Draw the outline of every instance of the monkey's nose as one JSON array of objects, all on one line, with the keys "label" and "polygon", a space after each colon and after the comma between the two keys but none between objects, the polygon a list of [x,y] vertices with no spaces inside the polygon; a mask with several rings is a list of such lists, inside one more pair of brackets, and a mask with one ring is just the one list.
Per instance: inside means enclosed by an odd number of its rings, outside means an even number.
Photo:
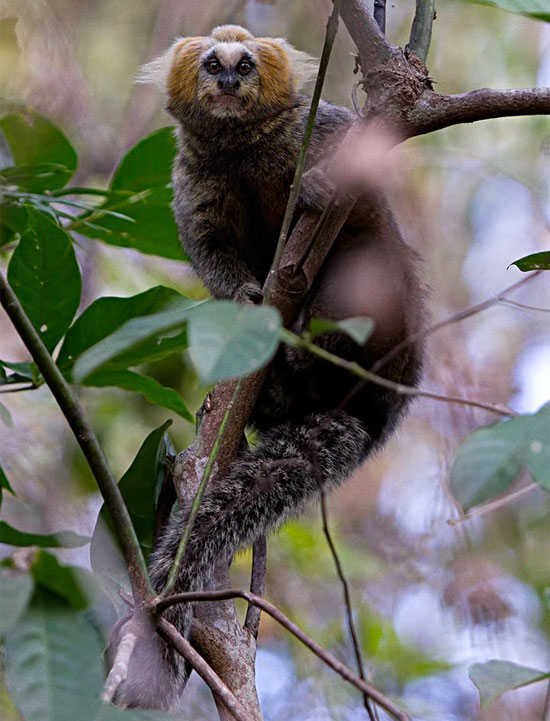
[{"label": "monkey's nose", "polygon": [[219,89],[223,91],[233,91],[238,90],[240,86],[240,82],[239,78],[234,75],[227,75],[218,78],[217,84]]}]

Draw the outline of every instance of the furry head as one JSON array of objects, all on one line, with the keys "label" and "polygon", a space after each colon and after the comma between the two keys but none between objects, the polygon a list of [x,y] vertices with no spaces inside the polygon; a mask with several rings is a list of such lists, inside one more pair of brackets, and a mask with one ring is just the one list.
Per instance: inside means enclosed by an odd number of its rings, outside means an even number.
[{"label": "furry head", "polygon": [[225,25],[214,28],[210,36],[177,39],[165,53],[143,67],[137,82],[152,83],[161,87],[168,94],[168,109],[178,118],[192,107],[199,108],[213,117],[224,118],[241,118],[255,112],[273,111],[291,104],[294,96],[304,82],[313,76],[316,69],[314,59],[302,52],[295,49],[283,39],[255,38],[247,29],[234,25]]}]

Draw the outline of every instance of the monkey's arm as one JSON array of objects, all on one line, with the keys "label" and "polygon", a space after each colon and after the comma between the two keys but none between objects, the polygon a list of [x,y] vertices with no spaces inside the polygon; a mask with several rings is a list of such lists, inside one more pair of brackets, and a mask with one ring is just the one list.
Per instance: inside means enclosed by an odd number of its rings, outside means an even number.
[{"label": "monkey's arm", "polygon": [[201,279],[214,296],[242,301],[260,302],[262,298],[261,286],[244,259],[240,257],[235,244],[236,233],[232,233],[233,219],[231,212],[231,204],[226,194],[218,189],[201,187],[200,191],[190,183],[185,174],[176,167],[173,178],[175,195],[173,207],[183,247],[188,255],[194,268]]}]

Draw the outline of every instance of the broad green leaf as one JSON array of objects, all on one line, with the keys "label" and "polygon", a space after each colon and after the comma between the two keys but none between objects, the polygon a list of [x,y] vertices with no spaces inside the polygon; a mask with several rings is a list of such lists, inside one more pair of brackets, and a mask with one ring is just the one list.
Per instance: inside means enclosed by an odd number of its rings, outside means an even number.
[{"label": "broad green leaf", "polygon": [[[9,428],[13,428],[13,421],[10,413],[8,409],[0,402],[0,420],[3,424]],[[2,479],[2,472],[0,468],[0,486],[3,486]]]},{"label": "broad green leaf", "polygon": [[[176,150],[173,128],[165,128],[153,133],[140,141],[124,156],[113,177],[110,190],[132,192],[128,198],[118,199],[108,198],[101,207],[90,216],[82,215],[78,231],[88,236],[100,239],[110,244],[133,248],[142,252],[180,260],[185,258],[179,239],[171,208],[173,194],[170,186],[172,166]],[[101,214],[101,208],[117,211],[131,220]]]},{"label": "broad green leaf", "polygon": [[[126,367],[143,363],[143,344],[161,347],[162,342],[168,338],[182,333],[188,319],[201,306],[210,301],[203,301],[195,302],[181,296],[163,310],[152,314],[133,318],[121,325],[114,333],[103,339],[87,350],[77,360],[73,369],[73,379],[77,382],[82,382],[90,375],[106,365],[118,367],[118,360],[122,358]],[[183,335],[180,339],[183,343]]]},{"label": "broad green leaf", "polygon": [[340,332],[349,335],[354,341],[360,345],[364,345],[374,330],[374,321],[370,318],[358,316],[339,321],[333,321],[326,319],[314,319],[310,322],[308,330],[313,338],[326,333],[333,332]]},{"label": "broad green leaf", "polygon": [[[167,421],[148,435],[139,450],[133,462],[120,481],[119,487],[130,514],[138,539],[146,557],[150,553],[154,531],[156,500],[164,475],[164,467],[168,451],[168,443],[167,430],[171,422]],[[100,511],[91,541],[90,554],[92,566],[96,573],[120,583],[125,575],[125,570],[112,521],[104,504]]]},{"label": "broad green leaf", "polygon": [[[6,115],[0,119],[0,128],[9,145],[16,166],[10,174],[11,180],[25,190],[33,191],[52,190],[65,186],[77,167],[77,155],[73,147],[59,129],[48,120],[27,109],[26,113]],[[9,169],[3,169],[0,174],[6,174]]]},{"label": "broad green leaf", "polygon": [[82,569],[61,564],[56,557],[45,551],[37,551],[30,569],[33,578],[37,585],[60,596],[73,608],[79,610],[86,608],[89,604],[89,599],[93,592],[94,585],[89,573]]},{"label": "broad green leaf", "polygon": [[204,383],[210,383],[224,379],[248,375],[265,365],[273,356],[277,348],[279,331],[281,327],[280,315],[276,309],[268,306],[242,305],[228,301],[217,301],[204,305],[189,316],[189,353],[197,371]]},{"label": "broad green leaf", "polygon": [[0,598],[2,601],[2,612],[0,615],[0,637],[2,637],[15,625],[22,614],[25,610],[27,605],[30,600],[34,586],[31,576],[26,573],[4,568],[0,570]]},{"label": "broad green leaf", "polygon": [[521,271],[550,270],[550,251],[545,251],[533,254],[532,254],[519,259],[511,264],[517,266]]},{"label": "broad green leaf", "polygon": [[95,632],[86,622],[82,613],[68,607],[59,597],[40,589],[11,632],[7,634],[5,648],[5,665],[8,690],[16,706],[26,721],[93,721],[98,718],[99,706],[99,694],[103,680],[103,671],[100,646]]},{"label": "broad green leaf", "polygon": [[545,679],[550,678],[550,673],[518,665],[510,662],[498,660],[491,660],[485,663],[472,664],[469,668],[469,674],[470,678],[480,692],[482,708],[486,708],[500,695],[506,691],[519,688]]},{"label": "broad green leaf", "polygon": [[85,379],[84,385],[98,387],[116,387],[126,390],[140,393],[150,403],[173,411],[190,422],[194,421],[193,416],[183,402],[180,396],[176,390],[163,386],[153,378],[127,370],[100,370]]},{"label": "broad green leaf", "polygon": [[[64,374],[68,375],[78,357],[97,343],[113,333],[127,321],[133,318],[149,315],[170,307],[173,302],[183,298],[177,291],[161,286],[157,286],[137,295],[129,297],[102,297],[95,301],[83,311],[68,331],[59,352],[57,365]],[[127,367],[159,359],[176,350],[185,348],[187,343],[186,334],[182,333],[170,338],[159,339],[155,336],[149,339],[132,353],[126,362],[123,358],[117,367]]]},{"label": "broad green leaf", "polygon": [[510,12],[525,15],[550,22],[550,12],[548,0],[467,0],[465,1],[493,6]]},{"label": "broad green leaf", "polygon": [[6,368],[12,370],[18,381],[10,381],[10,376],[3,375],[4,382],[16,382],[18,383],[27,381],[33,383],[38,379],[39,372],[35,364],[26,362],[9,362],[0,360],[0,368]]},{"label": "broad green leaf", "polygon": [[65,531],[52,534],[39,534],[22,532],[14,528],[4,521],[0,521],[0,543],[4,543],[15,546],[37,546],[43,548],[76,548],[86,545],[90,540],[90,538],[78,535],[70,531]]},{"label": "broad green leaf", "polygon": [[521,470],[528,469],[537,483],[550,491],[550,404],[546,404],[536,414],[517,417],[475,431],[461,447],[456,455],[451,472],[450,483],[452,492],[461,505],[466,510],[507,490],[517,477]]},{"label": "broad green leaf", "polygon": [[29,226],[14,251],[8,269],[8,280],[35,328],[39,333],[47,348],[51,352],[68,328],[76,312],[80,300],[81,286],[81,276],[70,238],[62,228],[48,219],[43,214],[28,209]]}]

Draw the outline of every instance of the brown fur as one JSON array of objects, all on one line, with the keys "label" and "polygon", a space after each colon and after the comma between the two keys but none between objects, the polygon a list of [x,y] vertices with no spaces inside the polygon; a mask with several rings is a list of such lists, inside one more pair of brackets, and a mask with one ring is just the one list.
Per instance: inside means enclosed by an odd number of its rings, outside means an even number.
[{"label": "brown fur", "polygon": [[199,59],[201,55],[207,48],[209,43],[207,38],[198,37],[194,38],[189,38],[179,41],[174,48],[172,57],[171,68],[168,79],[168,93],[170,97],[177,97],[182,101],[186,103],[191,103],[196,94],[199,66]]}]

